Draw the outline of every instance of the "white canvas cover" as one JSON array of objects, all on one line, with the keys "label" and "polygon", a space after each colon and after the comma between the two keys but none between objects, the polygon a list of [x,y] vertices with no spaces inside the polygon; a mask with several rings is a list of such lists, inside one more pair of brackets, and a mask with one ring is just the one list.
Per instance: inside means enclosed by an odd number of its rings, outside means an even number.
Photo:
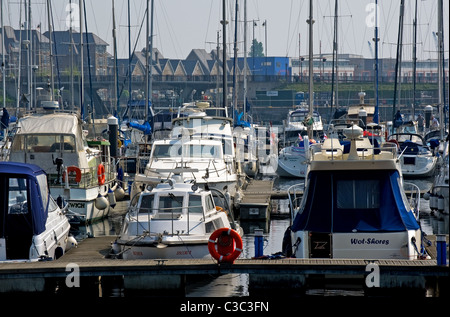
[{"label": "white canvas cover", "polygon": [[37,134],[41,133],[44,134],[52,134],[56,133],[61,134],[73,134],[76,138],[81,137],[81,132],[78,128],[78,119],[76,115],[70,114],[49,114],[40,116],[35,115],[23,118],[19,120],[19,126],[20,128],[17,133],[20,134],[36,133]]}]

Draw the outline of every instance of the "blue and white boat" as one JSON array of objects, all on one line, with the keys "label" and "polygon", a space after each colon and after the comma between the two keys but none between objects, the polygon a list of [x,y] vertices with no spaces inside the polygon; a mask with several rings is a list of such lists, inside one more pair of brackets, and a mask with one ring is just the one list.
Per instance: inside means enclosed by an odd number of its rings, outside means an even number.
[{"label": "blue and white boat", "polygon": [[0,262],[13,261],[33,261],[53,259],[57,259],[65,253],[68,242],[70,225],[66,216],[50,195],[47,183],[47,174],[37,165],[12,162],[0,162]]},{"label": "blue and white boat", "polygon": [[[403,179],[396,146],[389,143],[376,147],[372,146],[368,138],[362,138],[363,130],[356,125],[343,130],[351,145],[349,149],[343,146],[337,138],[328,138],[313,151],[308,152],[309,160],[305,184],[294,185],[289,190],[289,196],[291,212],[291,224],[287,230],[283,244],[283,249],[287,256],[303,258],[391,259],[407,259],[412,260],[426,257],[422,243],[422,232],[418,221],[419,215],[420,192],[416,185],[410,184],[413,195],[408,199],[405,194]],[[304,189],[303,196],[298,196],[298,189]]]}]

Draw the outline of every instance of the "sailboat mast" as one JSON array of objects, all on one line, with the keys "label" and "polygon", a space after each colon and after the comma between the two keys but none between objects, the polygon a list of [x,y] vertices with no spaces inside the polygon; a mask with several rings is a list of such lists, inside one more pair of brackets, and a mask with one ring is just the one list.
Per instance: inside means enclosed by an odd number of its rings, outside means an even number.
[{"label": "sailboat mast", "polygon": [[222,24],[223,32],[223,61],[222,59],[223,65],[223,106],[226,110],[227,106],[227,89],[228,91],[227,82],[227,70],[226,49],[226,24],[228,23],[226,20],[226,0],[222,0],[222,13],[223,17],[221,22]]},{"label": "sailboat mast", "polygon": [[[401,77],[401,70],[400,66],[401,64],[402,47],[403,27],[404,5],[404,0],[401,0],[400,8],[399,23],[398,35],[397,46],[396,60],[395,67],[394,93],[393,100],[393,106],[392,119],[394,124],[394,121],[396,110],[397,94],[397,90],[399,71],[400,73],[400,79]],[[392,126],[392,135],[394,132],[394,125],[393,123]]]},{"label": "sailboat mast", "polygon": [[[233,84],[233,119],[234,117],[235,111],[237,111],[237,94],[238,84],[236,76],[237,76],[236,72],[237,68],[237,56],[238,58],[237,51],[238,51],[237,46],[237,40],[238,12],[238,0],[236,0],[235,3],[235,25],[234,46],[234,55]],[[244,107],[245,109],[245,104]]]},{"label": "sailboat mast", "polygon": [[147,6],[146,15],[147,13],[146,20],[146,40],[145,65],[146,83],[145,96],[145,100],[144,117],[146,121],[148,114],[149,92],[149,12],[149,1],[151,0],[147,0]]},{"label": "sailboat mast", "polygon": [[445,100],[444,93],[444,88],[445,82],[444,77],[444,61],[443,54],[444,56],[443,29],[443,0],[438,0],[438,40],[439,50],[438,55],[439,53],[438,60],[438,82],[439,90],[438,88],[439,95],[438,106],[440,125],[440,140],[444,140],[444,132],[443,128],[445,120],[443,111]]},{"label": "sailboat mast", "polygon": [[47,15],[48,19],[49,37],[49,48],[50,68],[50,100],[53,101],[54,99],[54,80],[53,67],[53,63],[52,34],[52,30],[50,14],[51,14],[50,7],[50,0],[47,0]]},{"label": "sailboat mast", "polygon": [[247,0],[244,0],[244,73],[243,86],[243,90],[244,108],[243,106],[244,115],[243,117],[245,121],[247,117],[246,113],[247,99]]},{"label": "sailboat mast", "polygon": [[80,79],[80,104],[82,120],[84,120],[85,111],[84,106],[84,61],[83,54],[84,56],[83,39],[83,9],[84,5],[83,4],[83,0],[79,0],[79,12],[80,34],[80,62],[81,66]]},{"label": "sailboat mast", "polygon": [[2,86],[3,100],[3,108],[6,108],[6,95],[5,68],[6,64],[5,63],[5,45],[4,28],[3,9],[3,0],[0,0],[0,13],[2,34],[2,44],[1,42],[2,48],[2,67],[1,65],[2,71],[2,82],[3,88]]},{"label": "sailboat mast", "polygon": [[128,0],[128,50],[129,54],[128,65],[128,77],[129,75],[128,82],[129,94],[128,101],[128,105],[131,105],[131,100],[132,94],[131,89],[132,85],[131,80],[132,80],[131,67],[131,61],[132,63],[131,56],[132,56],[131,49],[131,26],[130,7],[130,0]]},{"label": "sailboat mast", "polygon": [[[154,20],[153,16],[154,10],[154,0],[151,0],[151,15],[150,13],[151,19],[150,30],[150,34],[149,41],[150,39],[149,56],[149,92],[148,94],[150,103],[152,103],[152,90],[153,85],[152,81],[153,63],[153,37],[154,31],[153,27],[154,25],[153,20]],[[149,108],[148,103],[147,101],[146,108],[148,112],[148,106]],[[148,120],[148,116],[144,119]]]},{"label": "sailboat mast", "polygon": [[375,109],[373,118],[373,122],[375,123],[379,123],[379,80],[378,63],[379,65],[378,56],[378,43],[379,39],[378,34],[378,0],[376,0],[375,3],[375,25],[374,29],[375,35],[374,33],[375,51],[375,63],[374,67],[375,73]]},{"label": "sailboat mast", "polygon": [[417,15],[417,0],[415,0],[415,15],[413,23],[413,105],[412,109],[413,111],[413,115],[412,119],[414,120],[415,116],[416,100],[416,76],[417,70],[416,72],[417,66]]},{"label": "sailboat mast", "polygon": [[[313,22],[314,24],[313,15],[313,11],[312,0],[310,0],[310,4],[309,17],[307,21],[309,25],[309,117],[312,118],[313,116],[313,104],[314,100],[313,91]],[[309,124],[308,127],[308,135],[309,139],[312,139],[312,129]]]},{"label": "sailboat mast", "polygon": [[114,97],[116,109],[116,113],[115,116],[117,116],[119,112],[119,98],[118,77],[117,56],[117,45],[116,32],[115,11],[114,0],[112,0],[112,8],[113,28],[113,40],[114,60]]}]

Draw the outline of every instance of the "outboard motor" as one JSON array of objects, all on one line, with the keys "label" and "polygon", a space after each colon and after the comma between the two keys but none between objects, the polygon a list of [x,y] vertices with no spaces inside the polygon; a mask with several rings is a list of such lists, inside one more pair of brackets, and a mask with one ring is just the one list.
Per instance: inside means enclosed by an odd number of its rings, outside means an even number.
[{"label": "outboard motor", "polygon": [[55,180],[55,184],[60,184],[60,178],[62,174],[63,164],[63,160],[62,158],[58,158],[54,159],[52,154],[52,156],[53,164],[56,165],[57,173],[57,179]]}]

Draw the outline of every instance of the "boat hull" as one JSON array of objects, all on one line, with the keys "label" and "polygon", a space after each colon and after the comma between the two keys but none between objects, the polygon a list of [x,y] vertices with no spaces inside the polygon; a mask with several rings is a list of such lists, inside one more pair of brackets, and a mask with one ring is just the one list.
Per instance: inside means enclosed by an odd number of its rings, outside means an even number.
[{"label": "boat hull", "polygon": [[[420,230],[409,230],[400,232],[386,232],[378,233],[370,232],[332,233],[318,233],[306,231],[301,231],[292,233],[292,241],[301,241],[295,253],[295,257],[300,258],[324,258],[347,259],[394,259],[413,260],[417,259],[419,255],[415,248],[420,249],[420,245],[421,237]],[[418,241],[416,247],[412,240]]]},{"label": "boat hull", "polygon": [[208,250],[207,241],[202,243],[194,244],[168,244],[163,247],[158,247],[157,244],[152,243],[136,245],[132,245],[132,243],[125,243],[117,241],[118,245],[121,247],[122,257],[124,259],[195,259],[212,258]]},{"label": "boat hull", "polygon": [[307,165],[306,163],[307,159],[304,153],[286,153],[282,152],[278,159],[277,174],[282,177],[303,178],[305,177],[307,169]]},{"label": "boat hull", "polygon": [[401,160],[401,167],[403,176],[408,177],[429,177],[434,175],[436,166],[436,156],[410,156],[404,155]]}]

